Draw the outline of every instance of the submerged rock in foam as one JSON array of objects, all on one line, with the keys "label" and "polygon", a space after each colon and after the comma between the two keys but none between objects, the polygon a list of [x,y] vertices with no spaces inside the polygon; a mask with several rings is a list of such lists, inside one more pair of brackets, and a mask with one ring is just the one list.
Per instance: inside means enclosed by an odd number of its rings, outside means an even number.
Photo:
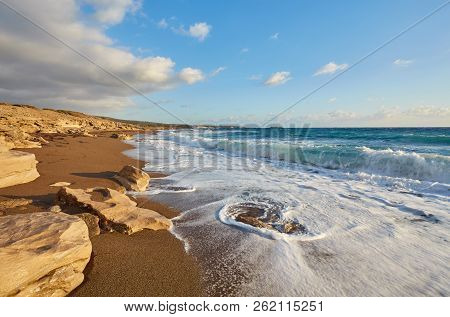
[{"label": "submerged rock in foam", "polygon": [[[300,139],[301,129],[280,130],[280,137],[272,136],[270,129],[220,129],[201,134],[191,130],[167,131],[147,136],[135,153],[147,161],[151,168],[171,175],[152,183],[147,194],[157,201],[170,204],[184,212],[174,221],[172,232],[185,242],[187,248],[201,263],[209,295],[263,296],[449,296],[448,279],[435,277],[448,277],[450,271],[448,242],[450,238],[449,203],[450,129],[311,129],[306,140]],[[293,162],[285,153],[290,147],[301,150],[303,157]],[[195,188],[195,193],[176,189],[182,188]],[[409,133],[424,135],[410,139]]]},{"label": "submerged rock in foam", "polygon": [[294,220],[288,219],[283,216],[282,209],[283,205],[274,201],[271,204],[266,201],[260,202],[243,202],[225,206],[221,213],[221,218],[226,223],[233,225],[243,224],[252,227],[257,230],[260,229],[264,229],[288,235],[292,235],[307,234],[308,232],[304,225]]}]

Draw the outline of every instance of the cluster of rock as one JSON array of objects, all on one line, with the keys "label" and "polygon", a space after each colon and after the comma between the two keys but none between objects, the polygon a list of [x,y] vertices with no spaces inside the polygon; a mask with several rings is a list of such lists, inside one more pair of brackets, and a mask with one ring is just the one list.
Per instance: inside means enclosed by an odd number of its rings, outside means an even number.
[{"label": "cluster of rock", "polygon": [[93,136],[91,133],[103,131],[134,131],[142,129],[139,125],[110,120],[77,112],[61,110],[43,109],[28,105],[13,105],[4,103],[0,103],[0,143],[9,149],[16,148],[37,148],[47,141],[38,134],[54,134],[56,133],[70,135]]},{"label": "cluster of rock", "polygon": [[99,217],[102,229],[109,231],[115,231],[127,234],[131,234],[144,229],[150,229],[154,230],[167,229],[171,228],[171,221],[165,217],[154,211],[147,209],[137,207],[137,204],[126,195],[112,189],[106,188],[93,188],[85,190],[81,189],[72,189],[64,186],[58,193],[58,200],[61,205],[79,207],[92,213]]},{"label": "cluster of rock", "polygon": [[[31,148],[40,148],[44,144],[48,143],[41,134],[52,134],[56,133],[68,135],[79,136],[94,137],[93,132],[104,131],[135,131],[143,128],[138,125],[110,120],[71,111],[41,109],[28,105],[13,105],[4,103],[0,103],[0,161],[3,165],[0,171],[0,188],[24,183],[32,181],[40,176],[35,166],[37,162],[33,154],[10,150],[14,149]],[[112,134],[117,138],[125,140],[131,138],[131,135],[122,133],[116,133]]]},{"label": "cluster of rock", "polygon": [[[84,278],[83,271],[90,259],[92,248],[90,238],[105,232],[115,231],[129,235],[144,229],[159,230],[172,227],[172,221],[152,210],[137,207],[137,203],[123,193],[109,188],[74,189],[67,187],[71,183],[59,182],[51,185],[61,187],[57,195],[57,204],[49,208],[47,212],[40,212],[2,216],[0,218],[0,296],[64,296],[81,284]],[[148,174],[132,166],[126,166],[118,173],[118,177],[129,190],[144,190],[148,185],[150,178]],[[22,199],[0,200],[0,209],[6,209],[29,204],[32,200]],[[81,211],[73,215],[65,214],[64,209],[73,207]]]},{"label": "cluster of rock", "polygon": [[0,210],[5,209],[9,209],[13,208],[26,206],[32,203],[33,202],[31,199],[19,198],[8,198],[2,197],[1,196],[2,200],[0,200]]},{"label": "cluster of rock", "polygon": [[[132,166],[125,166],[114,178],[124,186],[122,192],[107,188],[69,189],[70,183],[59,182],[49,186],[61,188],[57,195],[57,202],[46,211],[13,215],[4,215],[8,209],[26,206],[33,202],[28,199],[5,199],[0,196],[0,296],[64,296],[81,284],[84,278],[83,271],[90,259],[92,248],[90,238],[105,232],[114,231],[129,234],[145,229],[157,230],[170,228],[172,224],[170,220],[152,210],[137,207],[137,203],[124,194],[126,190],[145,191],[151,179],[148,174]],[[124,140],[130,139],[132,135],[121,132],[141,130],[142,126],[125,122],[121,122],[70,111],[42,109],[27,105],[15,105],[0,103],[0,188],[31,182],[39,176],[35,154],[14,150],[22,148],[38,148],[47,143],[43,135],[55,133],[67,135],[93,137],[98,131],[122,131],[113,133],[111,137]],[[77,214],[71,215],[63,213],[73,207],[81,211]]]}]

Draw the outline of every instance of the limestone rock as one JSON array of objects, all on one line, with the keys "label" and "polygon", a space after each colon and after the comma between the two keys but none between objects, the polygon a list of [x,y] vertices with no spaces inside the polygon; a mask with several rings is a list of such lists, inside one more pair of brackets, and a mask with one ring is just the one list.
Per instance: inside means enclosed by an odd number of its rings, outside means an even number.
[{"label": "limestone rock", "polygon": [[83,220],[86,224],[88,228],[89,232],[89,237],[97,236],[101,233],[99,225],[99,218],[96,216],[92,214],[88,213],[82,213],[80,214],[76,214],[76,216]]},{"label": "limestone rock", "polygon": [[0,209],[8,209],[25,206],[31,204],[33,201],[30,199],[20,198],[16,199],[6,198],[0,197],[2,198],[0,201]]},{"label": "limestone rock", "polygon": [[37,161],[34,154],[18,151],[9,151],[5,152],[0,152],[0,162],[2,162],[2,166],[0,170],[0,188],[21,184],[33,181],[40,176],[36,168]]},{"label": "limestone rock", "polygon": [[88,234],[88,230],[84,222],[77,217],[61,213],[48,213],[44,212],[5,216],[0,218],[0,296],[65,296],[82,282],[84,278],[83,271],[89,261],[92,249]]},{"label": "limestone rock", "polygon": [[122,194],[126,194],[126,190],[127,191],[125,187],[124,186],[120,186],[115,190]]},{"label": "limestone rock", "polygon": [[[77,112],[51,109],[41,109],[27,105],[16,105],[0,102],[0,143],[7,145],[8,149],[17,148],[22,148],[39,147],[46,142],[38,137],[29,134],[56,133],[87,136],[92,136],[89,132],[98,131],[133,131],[145,129],[145,126],[142,127],[138,125],[106,118],[92,116]],[[128,139],[128,135],[124,134],[125,138]]]},{"label": "limestone rock", "polygon": [[281,205],[275,203],[269,204],[266,202],[244,202],[242,203],[238,203],[227,207],[225,211],[225,215],[235,220],[235,221],[243,223],[256,228],[261,228],[273,231],[276,231],[283,234],[294,235],[307,234],[308,230],[305,226],[294,220],[283,218],[281,210],[283,209]]},{"label": "limestone rock", "polygon": [[130,165],[125,165],[122,169],[118,174],[113,177],[122,184],[127,190],[140,191],[144,191],[146,190],[150,180],[150,176],[143,171],[135,167]]},{"label": "limestone rock", "polygon": [[49,185],[51,187],[65,187],[71,185],[71,183],[67,182],[59,182]]},{"label": "limestone rock", "polygon": [[49,141],[46,140],[42,137],[40,136],[36,139],[42,144],[49,144]]},{"label": "limestone rock", "polygon": [[136,207],[137,204],[127,196],[109,188],[95,188],[86,190],[80,189],[73,189],[66,187],[62,187],[58,193],[57,197],[60,203],[83,208],[98,215],[103,224],[109,229],[128,234],[134,233],[143,229],[150,229],[155,230],[168,229],[172,226],[172,221],[152,210]]},{"label": "limestone rock", "polygon": [[49,212],[58,213],[62,211],[61,207],[58,205],[54,205],[48,208],[48,210]]},{"label": "limestone rock", "polygon": [[38,139],[33,137],[26,132],[18,129],[10,130],[0,132],[0,143],[7,147],[8,149],[19,148],[40,148],[41,144]]}]

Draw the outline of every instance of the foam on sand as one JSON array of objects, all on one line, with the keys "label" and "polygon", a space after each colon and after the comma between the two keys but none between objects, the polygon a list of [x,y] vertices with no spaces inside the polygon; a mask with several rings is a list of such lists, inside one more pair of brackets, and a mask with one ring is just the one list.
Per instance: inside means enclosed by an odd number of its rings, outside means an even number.
[{"label": "foam on sand", "polygon": [[[449,295],[450,263],[449,183],[446,174],[436,168],[436,175],[424,171],[448,163],[440,157],[426,154],[401,153],[396,150],[370,150],[359,147],[355,150],[370,158],[365,161],[372,170],[371,174],[363,166],[353,171],[349,168],[331,169],[318,165],[291,163],[228,152],[212,151],[199,145],[188,132],[179,139],[172,139],[169,132],[147,137],[140,146],[140,155],[146,156],[152,168],[174,173],[162,180],[155,180],[155,191],[150,192],[153,199],[169,203],[184,212],[174,222],[172,232],[185,241],[189,251],[199,259],[205,274],[209,295],[294,296],[394,296]],[[158,181],[164,186],[195,188],[195,192],[177,192],[175,200],[173,193],[160,191]],[[293,224],[294,231],[287,232],[285,224]],[[421,162],[429,159],[435,163],[434,167]],[[427,180],[445,177],[441,182]]]}]

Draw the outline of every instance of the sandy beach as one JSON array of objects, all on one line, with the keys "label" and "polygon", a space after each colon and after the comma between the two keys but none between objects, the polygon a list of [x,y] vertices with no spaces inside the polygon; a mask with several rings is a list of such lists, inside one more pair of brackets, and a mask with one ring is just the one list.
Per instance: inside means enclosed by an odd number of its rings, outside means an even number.
[{"label": "sandy beach", "polygon": [[[194,257],[185,253],[183,244],[169,232],[164,230],[156,231],[144,230],[129,236],[118,233],[103,233],[91,239],[93,248],[91,259],[85,270],[85,281],[69,295],[73,296],[199,296],[204,295],[199,267]],[[109,138],[110,132],[95,138],[91,137],[54,135],[46,135],[45,138],[50,142],[41,148],[22,150],[35,154],[38,161],[37,168],[41,176],[32,182],[0,189],[0,196],[10,198],[28,198],[34,200],[31,205],[6,210],[3,215],[44,211],[53,204],[59,187],[50,187],[54,182],[71,182],[71,188],[86,188],[100,186],[116,189],[120,186],[111,177],[125,165],[129,164],[140,167],[144,164],[121,154],[132,147],[117,139]],[[144,199],[138,199],[138,206],[152,209],[169,218],[178,215],[178,211],[170,207]],[[158,177],[162,174],[150,174],[149,176]]]}]

